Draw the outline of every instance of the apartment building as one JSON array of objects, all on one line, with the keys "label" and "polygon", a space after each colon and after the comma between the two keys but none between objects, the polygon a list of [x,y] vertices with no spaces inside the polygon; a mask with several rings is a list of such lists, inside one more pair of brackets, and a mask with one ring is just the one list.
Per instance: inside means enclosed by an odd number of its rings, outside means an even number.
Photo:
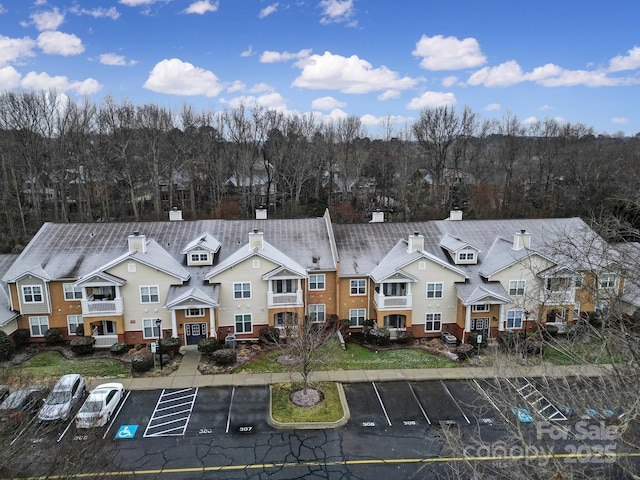
[{"label": "apartment building", "polygon": [[[376,221],[365,224],[333,224],[328,210],[323,217],[308,219],[266,219],[266,211],[259,210],[255,219],[182,221],[178,211],[170,211],[170,220],[159,222],[44,224],[23,252],[6,267],[2,280],[6,286],[13,329],[27,329],[33,341],[42,341],[45,330],[57,327],[65,337],[73,336],[79,324],[104,347],[118,341],[131,344],[149,342],[161,336],[179,337],[184,344],[194,344],[204,337],[223,337],[232,332],[240,339],[258,339],[259,330],[267,326],[281,328],[305,320],[324,324],[330,318],[344,320],[353,332],[363,328],[367,321],[392,333],[409,330],[417,337],[431,337],[447,331],[464,342],[472,331],[496,338],[503,330],[532,330],[537,323],[551,322],[562,327],[582,313],[606,308],[607,300],[623,289],[623,275],[602,262],[603,253],[595,254],[595,247],[611,250],[581,219],[462,220],[460,212],[453,212],[448,220],[410,223],[385,223],[377,211]],[[580,260],[598,258],[597,268]]]}]

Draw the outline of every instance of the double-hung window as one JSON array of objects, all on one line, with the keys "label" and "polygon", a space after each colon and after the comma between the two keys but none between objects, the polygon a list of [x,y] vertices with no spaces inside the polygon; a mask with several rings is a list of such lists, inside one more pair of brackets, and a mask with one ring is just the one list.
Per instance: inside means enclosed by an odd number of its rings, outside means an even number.
[{"label": "double-hung window", "polygon": [[425,332],[437,332],[441,331],[442,322],[441,317],[442,319],[442,313],[427,313],[425,320]]},{"label": "double-hung window", "polygon": [[526,282],[525,280],[510,280],[509,283],[509,295],[514,296],[520,296],[524,295]]},{"label": "double-hung window", "polygon": [[43,302],[43,296],[42,287],[39,285],[26,285],[22,286],[23,298],[24,303],[39,303]]},{"label": "double-hung window", "polygon": [[309,318],[311,322],[317,323],[325,321],[325,304],[309,304]]},{"label": "double-hung window", "polygon": [[143,338],[147,339],[156,338],[160,338],[160,327],[156,325],[156,321],[155,317],[150,319],[143,319]]},{"label": "double-hung window", "polygon": [[365,295],[366,293],[366,279],[353,279],[355,280],[350,280],[350,294],[355,296],[356,295]]},{"label": "double-hung window", "polygon": [[614,288],[616,285],[617,278],[616,274],[610,273],[605,273],[607,274],[602,274],[599,278],[600,287],[603,288]]},{"label": "double-hung window", "polygon": [[80,287],[74,285],[69,283],[63,284],[64,296],[65,300],[71,300],[82,299],[82,291]]},{"label": "double-hung window", "polygon": [[247,299],[251,298],[251,282],[236,282],[233,284],[234,292],[234,299]]},{"label": "double-hung window", "polygon": [[443,283],[439,282],[434,283],[427,283],[427,287],[426,291],[427,295],[427,299],[443,298]]},{"label": "double-hung window", "polygon": [[326,279],[325,274],[313,274],[309,276],[309,290],[325,290]]},{"label": "double-hung window", "polygon": [[159,303],[159,286],[140,286],[140,303]]},{"label": "double-hung window", "polygon": [[506,329],[518,329],[522,328],[522,320],[523,312],[520,310],[508,310],[507,312]]},{"label": "double-hung window", "polygon": [[44,316],[37,316],[33,317],[29,317],[30,332],[32,337],[42,337],[49,328],[48,317]]},{"label": "double-hung window", "polygon": [[82,315],[67,315],[68,333],[71,334],[76,334],[78,325],[82,325],[83,323]]},{"label": "double-hung window", "polygon": [[364,324],[366,313],[366,309],[349,309],[349,325],[352,327],[359,327],[364,326]]},{"label": "double-hung window", "polygon": [[251,314],[235,314],[235,333],[252,333],[252,318]]}]

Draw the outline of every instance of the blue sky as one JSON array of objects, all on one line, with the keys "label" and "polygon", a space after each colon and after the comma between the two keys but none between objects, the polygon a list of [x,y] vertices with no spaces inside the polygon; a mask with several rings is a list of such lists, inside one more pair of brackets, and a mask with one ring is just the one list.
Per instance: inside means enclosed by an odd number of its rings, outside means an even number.
[{"label": "blue sky", "polygon": [[127,98],[137,104],[149,102],[178,109],[185,103],[217,111],[244,103],[297,113],[316,112],[326,119],[357,114],[374,133],[381,117],[392,118],[399,130],[413,122],[422,108],[442,106],[469,107],[484,119],[500,118],[509,111],[525,123],[551,118],[594,127],[599,134],[621,131],[633,136],[640,131],[640,4],[635,1],[581,2],[566,0],[523,2],[508,0],[409,1],[367,0],[196,0],[0,0],[0,90],[37,90],[55,87],[58,93],[81,99],[85,94],[99,104],[107,93],[118,100]]}]

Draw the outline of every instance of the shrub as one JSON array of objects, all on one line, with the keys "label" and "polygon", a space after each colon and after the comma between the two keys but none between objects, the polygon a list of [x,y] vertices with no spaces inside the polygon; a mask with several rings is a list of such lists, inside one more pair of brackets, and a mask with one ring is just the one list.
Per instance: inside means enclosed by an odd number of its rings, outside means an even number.
[{"label": "shrub", "polygon": [[169,338],[162,338],[160,341],[161,350],[163,354],[169,354],[173,356],[178,353],[181,346],[180,339],[175,337],[171,337]]},{"label": "shrub", "polygon": [[110,351],[112,354],[119,355],[123,354],[127,347],[126,343],[120,342],[116,342],[118,343],[114,343],[110,348]]},{"label": "shrub", "polygon": [[84,336],[84,325],[82,324],[78,324],[76,327],[76,332],[75,332],[77,336]]},{"label": "shrub", "polygon": [[259,339],[265,343],[278,343],[280,340],[280,332],[277,328],[273,327],[264,327],[259,332]]},{"label": "shrub", "polygon": [[235,363],[237,358],[237,355],[235,350],[227,348],[223,348],[213,352],[211,355],[211,360],[218,365],[229,365]]},{"label": "shrub", "polygon": [[482,335],[482,341],[480,345],[481,348],[487,347],[488,343],[488,335],[482,334],[484,333],[475,332],[471,332],[468,337],[468,343],[473,346],[477,348],[478,346],[478,342],[477,340],[479,335]]},{"label": "shrub", "polygon": [[137,372],[144,372],[148,371],[153,367],[154,361],[153,355],[150,350],[146,349],[138,350],[131,356],[131,365],[132,371]]},{"label": "shrub", "polygon": [[390,341],[390,331],[386,328],[375,328],[373,329],[369,329],[365,334],[366,341],[370,343],[379,346],[389,345]]},{"label": "shrub", "polygon": [[544,329],[542,331],[543,338],[547,340],[551,340],[550,339],[558,336],[558,332],[559,330],[557,325],[545,325]]},{"label": "shrub", "polygon": [[14,333],[13,338],[14,342],[17,348],[22,347],[30,343],[30,333],[28,329],[19,329]]},{"label": "shrub", "polygon": [[213,337],[208,337],[210,338],[205,338],[201,339],[198,343],[197,348],[200,353],[209,355],[215,351],[220,349],[222,347],[219,342],[217,338]]},{"label": "shrub", "polygon": [[467,344],[461,344],[455,348],[455,352],[457,355],[459,360],[463,360],[467,359],[471,356],[475,349],[473,345]]},{"label": "shrub", "polygon": [[527,337],[525,341],[526,354],[538,355],[542,355],[544,352],[546,346],[542,338],[536,335],[532,335],[534,336]]},{"label": "shrub", "polygon": [[80,336],[72,339],[69,344],[72,351],[77,355],[83,355],[92,353],[94,351],[94,347],[96,340],[94,337],[88,337]]},{"label": "shrub", "polygon": [[55,328],[51,328],[44,332],[44,338],[46,343],[52,345],[57,343],[61,341],[62,340],[62,336],[59,330]]},{"label": "shrub", "polygon": [[4,331],[0,330],[0,361],[9,360],[7,359],[11,358],[15,351],[14,345],[12,341]]},{"label": "shrub", "polygon": [[506,330],[507,331],[500,332],[499,343],[502,349],[508,352],[515,352],[519,351],[525,340],[525,336],[519,332]]},{"label": "shrub", "polygon": [[410,331],[398,331],[397,333],[397,337],[395,341],[396,343],[401,344],[407,344],[411,343],[414,339],[414,334]]}]

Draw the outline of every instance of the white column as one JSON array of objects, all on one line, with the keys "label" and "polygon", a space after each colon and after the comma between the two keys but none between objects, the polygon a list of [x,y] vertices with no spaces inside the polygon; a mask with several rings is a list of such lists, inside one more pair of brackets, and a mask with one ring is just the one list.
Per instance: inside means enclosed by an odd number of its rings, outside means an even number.
[{"label": "white column", "polygon": [[471,322],[471,307],[472,306],[468,305],[465,308],[465,326],[464,331],[466,332],[470,332]]},{"label": "white column", "polygon": [[505,329],[504,307],[504,304],[500,304],[499,319],[499,331],[504,331]]},{"label": "white column", "polygon": [[177,338],[178,338],[178,331],[177,327],[176,314],[174,309],[171,309],[171,319],[172,337]]},{"label": "white column", "polygon": [[214,307],[210,307],[209,309],[210,315],[210,321],[209,319],[210,325],[210,336],[214,338],[218,337],[217,336],[217,331],[215,323],[215,311]]}]

